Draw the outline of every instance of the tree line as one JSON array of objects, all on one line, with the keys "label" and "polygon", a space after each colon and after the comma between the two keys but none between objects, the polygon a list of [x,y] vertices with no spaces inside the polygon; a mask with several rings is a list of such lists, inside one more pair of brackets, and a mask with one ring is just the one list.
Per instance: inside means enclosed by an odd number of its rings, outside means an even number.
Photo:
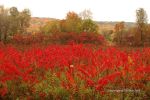
[{"label": "tree line", "polygon": [[144,46],[146,42],[147,43],[148,43],[149,46],[150,44],[150,25],[148,23],[148,19],[146,11],[142,8],[140,8],[136,10],[136,22],[134,26],[135,27],[131,27],[128,29],[127,30],[125,26],[125,22],[123,22],[123,21],[116,24],[114,28],[114,31],[112,32],[109,33],[111,34],[107,34],[107,38],[108,37],[112,36],[112,41],[120,45],[127,45],[140,46]]},{"label": "tree line", "polygon": [[50,21],[40,29],[42,33],[50,34],[51,33],[58,33],[62,32],[66,33],[70,32],[79,33],[83,32],[90,33],[98,33],[98,27],[97,23],[92,20],[92,12],[89,10],[85,10],[79,14],[76,13],[72,11],[73,12],[68,12],[65,18],[66,19],[60,20],[56,20]]}]

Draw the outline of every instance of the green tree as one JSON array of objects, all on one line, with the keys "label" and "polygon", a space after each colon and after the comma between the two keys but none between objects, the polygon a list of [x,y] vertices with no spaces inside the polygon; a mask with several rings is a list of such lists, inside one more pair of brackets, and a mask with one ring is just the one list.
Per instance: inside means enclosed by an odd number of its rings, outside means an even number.
[{"label": "green tree", "polygon": [[81,32],[94,33],[98,33],[98,26],[93,20],[89,19],[86,19],[82,21],[81,28],[80,27],[81,31]]}]

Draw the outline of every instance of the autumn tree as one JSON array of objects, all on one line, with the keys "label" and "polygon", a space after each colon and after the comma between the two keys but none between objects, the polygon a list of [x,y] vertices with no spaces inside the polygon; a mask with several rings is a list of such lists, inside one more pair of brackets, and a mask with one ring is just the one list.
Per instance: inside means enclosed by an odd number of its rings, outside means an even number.
[{"label": "autumn tree", "polygon": [[72,32],[79,33],[80,32],[81,18],[78,16],[79,15],[74,12],[68,12],[66,18],[66,24],[65,24],[67,29],[65,30],[68,32]]},{"label": "autumn tree", "polygon": [[46,25],[41,28],[41,31],[45,33],[54,33],[63,32],[65,33],[70,32],[79,33],[83,32],[92,33],[98,33],[98,26],[91,18],[90,20],[91,16],[91,12],[90,14],[89,11],[86,10],[83,15],[84,15],[84,18],[83,19],[80,17],[79,16],[77,13],[73,12],[68,12],[65,19],[61,20],[53,21],[48,22]]},{"label": "autumn tree", "polygon": [[46,25],[44,25],[41,29],[42,33],[49,34],[57,33],[61,32],[60,23],[60,21],[58,20],[54,20],[47,22]]},{"label": "autumn tree", "polygon": [[66,21],[65,19],[61,20],[60,21],[60,28],[61,32],[67,32],[67,28]]},{"label": "autumn tree", "polygon": [[115,38],[117,42],[117,43],[121,44],[123,32],[125,27],[124,22],[120,22],[116,24],[114,28],[115,32]]},{"label": "autumn tree", "polygon": [[11,7],[9,10],[10,14],[9,18],[10,17],[11,24],[10,22],[10,32],[8,33],[13,34],[18,33],[19,27],[19,12],[17,8],[15,7]]},{"label": "autumn tree", "polygon": [[149,42],[150,42],[150,25],[148,23],[146,31],[146,41]]},{"label": "autumn tree", "polygon": [[147,16],[146,11],[142,8],[140,8],[136,10],[136,22],[137,28],[139,32],[135,35],[136,41],[139,45],[139,42],[142,46],[144,42],[144,37],[147,25]]},{"label": "autumn tree", "polygon": [[4,6],[0,6],[0,42],[3,38],[4,41],[6,41],[8,32],[9,32],[10,23],[9,14],[9,10],[4,8]]},{"label": "autumn tree", "polygon": [[14,35],[16,33],[21,32],[25,32],[27,27],[29,27],[30,19],[31,18],[30,11],[26,9],[25,9],[21,12],[20,13],[16,7],[12,7],[9,9],[4,8],[4,6],[0,6],[0,41],[2,38],[5,42],[7,39],[8,35]]},{"label": "autumn tree", "polygon": [[66,32],[72,32],[79,33],[80,31],[81,21],[82,21],[80,17],[74,12],[68,12],[65,19],[64,20],[60,20],[50,21],[44,26],[41,28],[42,32],[47,33],[51,33]]},{"label": "autumn tree", "polygon": [[10,13],[10,22],[11,20],[10,28],[10,32],[12,35],[18,33],[25,33],[27,28],[28,26],[29,28],[31,16],[30,11],[29,9],[25,9],[22,11],[20,13],[16,7],[11,7],[9,11]]},{"label": "autumn tree", "polygon": [[16,7],[11,7],[9,11],[10,13],[10,17],[9,15],[11,23],[10,26],[10,32],[12,35],[18,33],[22,33],[20,34],[25,33],[26,33],[26,29],[29,27],[30,23],[31,16],[30,11],[29,9],[25,9],[22,11],[20,13]]},{"label": "autumn tree", "polygon": [[26,30],[30,25],[31,14],[29,9],[24,9],[23,11],[19,13],[19,20],[18,18],[19,22],[19,32],[22,33],[26,33]]}]

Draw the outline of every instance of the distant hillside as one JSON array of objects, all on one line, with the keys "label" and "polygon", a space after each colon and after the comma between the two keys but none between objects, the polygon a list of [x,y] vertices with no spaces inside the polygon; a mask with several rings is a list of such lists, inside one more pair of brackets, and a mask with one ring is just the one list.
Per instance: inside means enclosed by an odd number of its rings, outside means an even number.
[{"label": "distant hillside", "polygon": [[[99,28],[99,32],[102,32],[108,30],[114,30],[114,26],[118,23],[120,22],[105,21],[96,21],[96,23],[98,23]],[[135,25],[135,23],[131,22],[125,22],[125,26],[127,29],[131,27],[134,27]]]},{"label": "distant hillside", "polygon": [[[96,23],[106,25],[110,24],[108,25],[113,25],[113,26],[119,22],[107,21],[96,21]],[[135,25],[135,23],[133,22],[125,22],[125,25],[129,27],[131,27]]]},{"label": "distant hillside", "polygon": [[47,22],[54,20],[57,20],[53,18],[42,18],[36,17],[32,17],[30,23],[30,27],[28,29],[29,32],[38,32],[41,26],[45,25]]},{"label": "distant hillside", "polygon": [[[57,20],[59,19],[51,18],[45,18],[33,17],[31,18],[30,27],[28,29],[29,32],[38,32],[40,28],[41,27],[47,23],[48,21]],[[98,24],[100,32],[104,31],[105,30],[114,30],[114,27],[116,23],[117,23],[119,22],[105,21],[96,21],[97,25]],[[126,28],[133,27],[135,24],[136,23],[130,22],[125,22],[125,24]]]}]

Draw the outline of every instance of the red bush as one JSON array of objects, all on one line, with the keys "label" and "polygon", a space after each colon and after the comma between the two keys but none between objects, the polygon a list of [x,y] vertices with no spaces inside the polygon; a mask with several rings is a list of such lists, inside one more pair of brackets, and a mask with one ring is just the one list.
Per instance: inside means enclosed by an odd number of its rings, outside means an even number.
[{"label": "red bush", "polygon": [[[108,88],[115,88],[115,86],[120,87],[120,88],[129,85],[128,89],[129,88],[135,88],[135,84],[140,84],[146,86],[145,82],[149,81],[150,77],[150,62],[149,64],[150,58],[146,55],[149,55],[150,48],[146,48],[141,51],[132,51],[128,52],[119,50],[120,49],[112,48],[103,49],[101,48],[95,49],[87,47],[83,45],[78,45],[72,44],[74,45],[50,45],[44,48],[38,47],[22,51],[16,49],[10,46],[6,47],[0,48],[0,86],[1,84],[0,91],[1,97],[5,97],[5,95],[9,94],[15,97],[30,96],[24,93],[30,93],[31,96],[35,96],[36,92],[32,93],[31,89],[36,88],[35,91],[37,91],[40,96],[44,96],[50,95],[37,90],[37,84],[44,84],[52,86],[56,88],[60,87],[69,91],[70,95],[81,88],[80,86],[82,85],[82,88],[89,89],[93,89],[93,91],[98,91],[94,93],[99,93],[99,91],[103,91]],[[51,75],[47,76],[46,72],[50,72]],[[140,83],[137,81],[145,81]],[[26,86],[25,91],[23,86]],[[47,80],[51,80],[48,83]],[[137,85],[136,88],[140,88]],[[133,82],[134,84],[129,84]],[[42,85],[43,87],[46,85]],[[23,88],[22,90],[19,88]]]}]

